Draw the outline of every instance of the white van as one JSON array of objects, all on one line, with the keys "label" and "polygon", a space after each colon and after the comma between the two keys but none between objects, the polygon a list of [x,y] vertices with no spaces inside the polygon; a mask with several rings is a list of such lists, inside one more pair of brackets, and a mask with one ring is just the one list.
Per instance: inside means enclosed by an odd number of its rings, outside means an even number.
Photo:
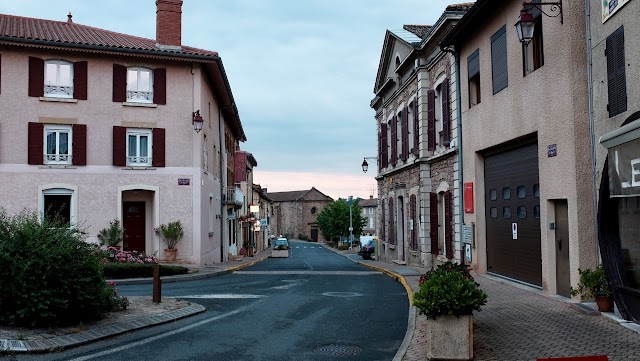
[{"label": "white van", "polygon": [[361,248],[368,244],[370,241],[374,241],[374,245],[377,238],[376,236],[361,236],[359,240]]}]

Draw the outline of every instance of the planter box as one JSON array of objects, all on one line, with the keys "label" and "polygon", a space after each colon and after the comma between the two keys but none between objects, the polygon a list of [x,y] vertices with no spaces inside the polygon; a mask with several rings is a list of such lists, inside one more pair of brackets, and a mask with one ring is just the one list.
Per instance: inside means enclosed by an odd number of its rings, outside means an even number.
[{"label": "planter box", "polygon": [[274,258],[285,258],[289,257],[289,250],[277,250],[273,249],[272,252],[271,257]]},{"label": "planter box", "polygon": [[454,316],[440,316],[433,320],[427,320],[427,329],[426,333],[427,339],[427,356],[429,360],[471,360],[473,357],[473,319],[472,315],[458,317]]}]

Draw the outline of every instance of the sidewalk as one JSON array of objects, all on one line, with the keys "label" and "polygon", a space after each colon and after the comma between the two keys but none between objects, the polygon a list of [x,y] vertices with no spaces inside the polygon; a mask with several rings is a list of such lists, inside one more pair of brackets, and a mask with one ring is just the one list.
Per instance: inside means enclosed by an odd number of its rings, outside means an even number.
[{"label": "sidewalk", "polygon": [[[610,361],[617,360],[640,360],[640,325],[623,320],[612,313],[600,314],[595,308],[595,304],[573,304],[567,299],[544,296],[541,291],[492,276],[476,275],[476,280],[488,295],[488,302],[480,312],[474,313],[474,360],[530,360],[534,361],[538,358],[580,356],[607,355]],[[412,305],[407,335],[394,360],[426,360],[426,316],[418,314],[417,309]],[[404,284],[411,296],[417,290],[420,276],[427,271],[422,267],[404,266],[380,261],[358,260],[358,262],[368,267],[378,269],[397,279]],[[353,252],[347,251],[338,251],[343,254]]]}]

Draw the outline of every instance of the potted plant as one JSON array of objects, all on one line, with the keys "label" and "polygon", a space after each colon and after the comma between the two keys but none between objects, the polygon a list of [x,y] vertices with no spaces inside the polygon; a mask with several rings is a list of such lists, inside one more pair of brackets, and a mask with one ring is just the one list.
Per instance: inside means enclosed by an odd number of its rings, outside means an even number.
[{"label": "potted plant", "polygon": [[431,360],[469,360],[473,358],[473,311],[479,311],[481,306],[486,304],[487,294],[481,290],[469,271],[468,266],[450,262],[446,262],[422,276],[419,282],[419,291],[414,293],[413,304],[418,308],[420,313],[427,316],[427,357]]},{"label": "potted plant", "polygon": [[175,248],[178,242],[184,237],[184,233],[182,225],[180,221],[178,221],[167,223],[169,224],[162,224],[157,228],[154,229],[155,233],[161,237],[166,243],[168,247],[164,250],[165,252],[165,256],[167,261],[175,261],[176,259],[177,249]]},{"label": "potted plant", "polygon": [[120,248],[119,244],[123,241],[124,237],[124,228],[122,228],[118,219],[114,219],[114,220],[110,222],[110,226],[99,231],[97,236],[101,243],[101,245],[106,245],[115,248],[119,250]]},{"label": "potted plant", "polygon": [[571,288],[571,295],[574,296],[580,295],[585,298],[595,298],[599,312],[613,312],[613,301],[611,289],[606,276],[604,266],[600,265],[593,270],[589,269],[584,270],[579,269],[580,280],[576,289]]}]

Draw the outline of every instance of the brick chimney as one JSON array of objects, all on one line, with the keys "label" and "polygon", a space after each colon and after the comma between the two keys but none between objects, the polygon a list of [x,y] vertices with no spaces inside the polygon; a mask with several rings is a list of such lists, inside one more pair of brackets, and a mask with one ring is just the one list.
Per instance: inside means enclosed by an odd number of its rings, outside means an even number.
[{"label": "brick chimney", "polygon": [[181,9],[183,1],[181,0],[156,0],[157,11],[156,12],[156,47],[162,49],[177,50],[181,50]]}]

